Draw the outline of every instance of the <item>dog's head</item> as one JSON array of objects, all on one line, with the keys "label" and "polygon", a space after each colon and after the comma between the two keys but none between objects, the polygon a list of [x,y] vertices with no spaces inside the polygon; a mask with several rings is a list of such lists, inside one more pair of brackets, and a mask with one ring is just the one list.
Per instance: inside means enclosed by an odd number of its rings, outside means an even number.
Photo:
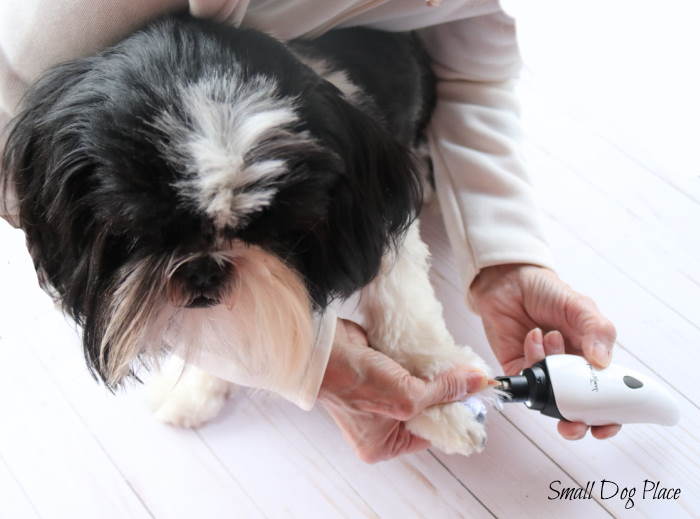
[{"label": "dog's head", "polygon": [[[232,341],[262,368],[274,356],[290,370],[300,348],[309,348],[311,310],[323,309],[333,298],[347,296],[376,276],[382,255],[410,224],[420,201],[420,186],[410,154],[381,125],[349,102],[340,91],[302,64],[282,43],[256,31],[230,28],[182,17],[170,17],[154,23],[102,53],[54,67],[31,88],[9,132],[2,162],[3,189],[19,199],[19,217],[40,281],[82,327],[87,364],[112,388],[131,372],[132,362],[143,354],[158,353],[166,335],[172,343],[221,340]],[[267,358],[254,353],[269,344]]]}]

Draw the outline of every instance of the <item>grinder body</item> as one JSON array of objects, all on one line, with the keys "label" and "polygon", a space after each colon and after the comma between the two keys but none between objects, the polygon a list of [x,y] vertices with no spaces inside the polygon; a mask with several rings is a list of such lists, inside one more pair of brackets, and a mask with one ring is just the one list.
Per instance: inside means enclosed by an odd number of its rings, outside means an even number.
[{"label": "grinder body", "polygon": [[594,425],[640,423],[653,423],[663,425],[674,425],[678,422],[680,413],[676,401],[664,386],[652,379],[627,368],[614,364],[604,369],[596,369],[581,356],[561,354],[548,356],[542,361],[523,371],[521,375],[509,377],[497,377],[502,392],[509,396],[503,400],[509,402],[523,401],[530,408],[552,417]]}]

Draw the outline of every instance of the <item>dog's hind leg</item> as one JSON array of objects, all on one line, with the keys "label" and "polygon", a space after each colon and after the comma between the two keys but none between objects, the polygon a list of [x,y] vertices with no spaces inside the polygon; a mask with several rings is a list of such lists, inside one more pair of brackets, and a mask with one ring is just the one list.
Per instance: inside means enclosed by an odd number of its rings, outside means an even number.
[{"label": "dog's hind leg", "polygon": [[[414,375],[431,379],[441,372],[460,366],[481,370],[490,376],[490,370],[483,360],[468,346],[457,346],[447,328],[442,315],[442,306],[436,297],[428,276],[429,266],[429,252],[419,233],[418,220],[407,231],[403,242],[395,253],[388,253],[383,259],[379,275],[363,289],[361,299],[367,318],[367,333],[371,345],[395,360]],[[486,433],[481,417],[475,416],[469,407],[461,403],[451,403],[432,407],[407,422],[407,427],[413,433],[428,440],[436,447],[447,453],[459,453],[468,455],[475,451],[481,451],[485,443]]]},{"label": "dog's hind leg", "polygon": [[191,364],[186,364],[180,357],[172,355],[164,364],[160,372],[154,375],[147,383],[148,400],[156,418],[162,422],[181,427],[196,428],[216,417],[221,410],[228,397],[237,386],[224,380],[213,376]]}]

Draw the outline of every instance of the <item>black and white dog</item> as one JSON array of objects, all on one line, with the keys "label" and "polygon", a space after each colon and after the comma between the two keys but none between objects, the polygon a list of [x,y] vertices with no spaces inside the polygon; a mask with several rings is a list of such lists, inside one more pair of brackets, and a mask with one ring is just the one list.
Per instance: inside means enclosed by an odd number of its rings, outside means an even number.
[{"label": "black and white dog", "polygon": [[[422,200],[421,160],[416,155],[434,102],[434,83],[427,57],[415,36],[352,28],[331,32],[316,40],[283,43],[255,30],[234,28],[178,15],[161,18],[100,54],[55,66],[31,88],[8,134],[2,162],[3,190],[19,202],[19,219],[41,283],[83,329],[83,347],[89,368],[111,389],[133,374],[135,362],[158,358],[174,347],[193,349],[217,342],[225,343],[235,361],[284,388],[313,343],[312,314],[362,289],[370,342],[418,376],[431,377],[458,364],[490,371],[469,347],[457,347],[446,328],[428,277],[428,249],[420,239],[416,219]],[[230,384],[192,367],[164,372],[158,384],[160,417],[168,422],[195,426],[215,416],[223,403]],[[409,422],[409,429],[445,451],[468,454],[483,447],[485,428],[464,405],[451,404],[432,408]]]}]

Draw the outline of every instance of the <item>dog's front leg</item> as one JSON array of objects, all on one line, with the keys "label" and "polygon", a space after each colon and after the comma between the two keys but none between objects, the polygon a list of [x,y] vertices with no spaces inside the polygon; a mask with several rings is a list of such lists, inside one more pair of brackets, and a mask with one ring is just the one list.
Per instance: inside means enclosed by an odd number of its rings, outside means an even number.
[{"label": "dog's front leg", "polygon": [[[417,219],[407,232],[403,242],[396,252],[389,253],[384,257],[379,275],[363,289],[361,301],[367,317],[367,331],[370,344],[398,362],[414,375],[430,379],[439,373],[460,366],[478,369],[490,375],[490,370],[483,360],[468,346],[457,346],[447,328],[442,315],[442,306],[436,297],[428,276],[429,266],[429,252],[419,233],[419,225]],[[447,453],[460,453],[466,455],[482,450],[486,437],[484,426],[468,407],[461,403],[433,406],[408,422],[407,426],[413,433],[430,441],[435,446]]]},{"label": "dog's front leg", "polygon": [[221,410],[226,400],[236,386],[212,375],[191,364],[186,364],[180,357],[173,355],[167,360],[159,373],[155,374],[147,384],[148,397],[151,408],[156,418],[161,421],[175,426],[195,428],[200,426],[217,416]]}]

